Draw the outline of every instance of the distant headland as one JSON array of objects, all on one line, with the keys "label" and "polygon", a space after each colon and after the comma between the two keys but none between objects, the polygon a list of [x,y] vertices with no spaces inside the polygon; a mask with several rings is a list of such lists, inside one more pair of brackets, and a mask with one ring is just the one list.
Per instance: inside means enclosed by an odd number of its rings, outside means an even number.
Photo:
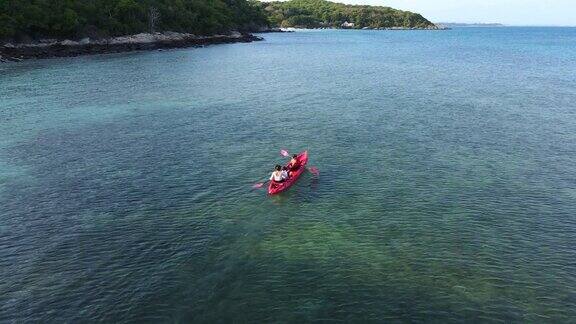
[{"label": "distant headland", "polygon": [[350,5],[322,0],[291,0],[287,1],[261,2],[261,5],[271,25],[278,27],[311,28],[336,28],[359,29],[439,29],[436,25],[419,14],[381,6],[355,5]]}]

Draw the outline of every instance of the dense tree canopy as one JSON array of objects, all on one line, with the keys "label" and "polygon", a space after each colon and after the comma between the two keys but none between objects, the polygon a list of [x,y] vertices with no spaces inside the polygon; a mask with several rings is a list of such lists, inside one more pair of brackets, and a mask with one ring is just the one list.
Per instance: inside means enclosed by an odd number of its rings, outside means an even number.
[{"label": "dense tree canopy", "polygon": [[285,27],[340,27],[343,22],[347,21],[355,24],[355,28],[370,27],[397,27],[424,28],[435,26],[420,15],[385,7],[347,5],[320,0],[292,0],[284,2],[258,2],[254,0],[0,0],[0,40],[22,40],[44,38],[70,38],[115,36],[145,32],[154,29],[158,31],[186,32],[203,35],[229,31],[234,29],[242,31],[254,31],[266,25]]},{"label": "dense tree canopy", "polygon": [[77,38],[87,36],[116,36],[144,32],[150,30],[150,18],[154,12],[159,16],[156,29],[160,31],[166,30],[199,34],[211,34],[235,29],[242,30],[251,30],[267,24],[266,16],[259,6],[246,0],[0,0],[0,39],[14,39],[48,37],[62,38],[67,37]]},{"label": "dense tree canopy", "polygon": [[418,14],[413,13],[380,6],[348,5],[321,0],[289,0],[291,1],[262,3],[262,5],[267,13],[271,24],[283,27],[305,27],[309,28],[326,27],[339,27],[345,22],[354,23],[356,29],[365,27],[376,28],[404,27],[407,28],[427,28],[434,27],[434,24]]}]

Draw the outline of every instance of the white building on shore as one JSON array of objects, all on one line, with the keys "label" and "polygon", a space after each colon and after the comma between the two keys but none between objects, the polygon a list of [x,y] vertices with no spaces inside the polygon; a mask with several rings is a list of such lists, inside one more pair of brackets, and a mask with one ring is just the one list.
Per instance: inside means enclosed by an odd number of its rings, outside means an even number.
[{"label": "white building on shore", "polygon": [[353,23],[351,23],[347,21],[343,22],[345,23],[342,23],[341,27],[344,28],[354,28],[355,26],[355,24]]}]

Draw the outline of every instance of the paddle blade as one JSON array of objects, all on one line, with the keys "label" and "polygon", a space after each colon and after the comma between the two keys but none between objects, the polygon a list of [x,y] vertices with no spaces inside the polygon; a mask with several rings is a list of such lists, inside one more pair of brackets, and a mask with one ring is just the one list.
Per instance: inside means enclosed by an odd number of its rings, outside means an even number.
[{"label": "paddle blade", "polygon": [[289,157],[290,156],[288,152],[288,151],[282,149],[281,151],[280,149],[280,154],[285,157]]},{"label": "paddle blade", "polygon": [[310,172],[316,176],[319,176],[319,172],[320,173],[318,169],[319,168],[314,167],[310,167],[309,170]]},{"label": "paddle blade", "polygon": [[254,189],[258,189],[263,187],[264,185],[264,183],[257,183],[253,185],[252,188]]}]

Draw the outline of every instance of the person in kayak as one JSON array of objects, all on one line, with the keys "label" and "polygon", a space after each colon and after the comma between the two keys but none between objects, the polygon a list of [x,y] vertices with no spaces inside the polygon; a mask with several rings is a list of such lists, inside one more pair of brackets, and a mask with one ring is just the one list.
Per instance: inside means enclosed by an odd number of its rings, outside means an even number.
[{"label": "person in kayak", "polygon": [[298,155],[296,154],[294,154],[288,165],[289,171],[292,172],[296,171],[300,167],[298,159]]},{"label": "person in kayak", "polygon": [[271,175],[270,180],[271,181],[278,183],[282,183],[285,180],[282,173],[282,168],[280,165],[276,165],[274,170]]}]

